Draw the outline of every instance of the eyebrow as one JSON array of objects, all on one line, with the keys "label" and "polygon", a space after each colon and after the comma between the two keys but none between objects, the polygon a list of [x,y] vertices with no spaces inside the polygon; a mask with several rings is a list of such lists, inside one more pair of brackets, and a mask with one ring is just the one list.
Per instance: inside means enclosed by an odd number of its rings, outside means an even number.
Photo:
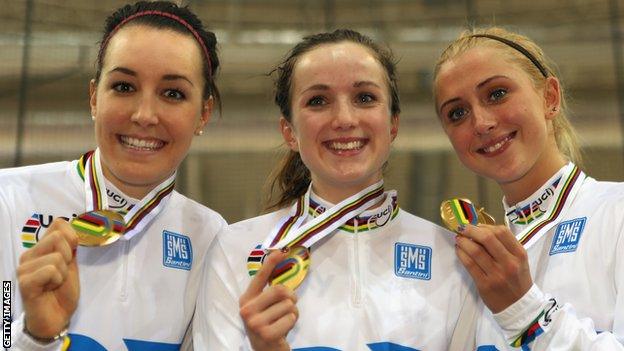
[{"label": "eyebrow", "polygon": [[[380,88],[380,86],[374,82],[370,81],[356,81],[358,82],[354,82],[353,87],[360,88],[358,87],[367,86],[372,86]],[[324,84],[316,84],[309,87],[302,91],[302,92],[306,92],[312,90],[329,90],[330,88],[328,85]]]},{"label": "eyebrow", "polygon": [[355,82],[353,86],[356,87],[368,86],[372,86],[380,88],[380,86],[376,83],[372,81],[357,81],[359,82]]},{"label": "eyebrow", "polygon": [[[184,80],[188,82],[191,86],[195,85],[186,77],[182,75],[174,74],[166,74],[161,78],[166,81]],[[138,75],[135,71],[125,67],[116,67],[111,70],[108,73],[118,72],[135,77]]]},{"label": "eyebrow", "polygon": [[324,84],[316,84],[309,87],[308,87],[302,91],[302,93],[305,92],[313,90],[329,90],[329,86]]},{"label": "eyebrow", "polygon": [[[504,75],[495,75],[493,76],[488,78],[477,84],[475,91],[480,89],[485,85],[492,81],[493,80],[500,78],[508,79],[510,78]],[[438,110],[438,114],[440,114],[443,109],[443,107],[447,105],[455,102],[460,100],[459,96],[446,101],[442,104],[440,106]]]}]

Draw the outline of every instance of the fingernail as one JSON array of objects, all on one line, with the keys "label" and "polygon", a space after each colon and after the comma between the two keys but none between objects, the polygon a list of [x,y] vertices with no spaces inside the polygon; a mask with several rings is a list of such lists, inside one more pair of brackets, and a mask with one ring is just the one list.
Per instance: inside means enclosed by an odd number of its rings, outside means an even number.
[{"label": "fingernail", "polygon": [[73,249],[72,252],[72,257],[75,258],[76,256],[77,251],[77,247]]}]

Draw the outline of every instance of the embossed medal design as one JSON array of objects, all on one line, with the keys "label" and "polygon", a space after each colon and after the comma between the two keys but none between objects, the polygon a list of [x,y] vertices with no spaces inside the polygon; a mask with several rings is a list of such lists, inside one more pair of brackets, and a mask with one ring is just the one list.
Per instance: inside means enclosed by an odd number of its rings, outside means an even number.
[{"label": "embossed medal design", "polygon": [[495,224],[494,218],[485,211],[484,208],[477,209],[471,201],[467,199],[460,199],[457,198],[443,201],[440,207],[440,215],[444,224],[450,230],[457,233],[459,225],[465,225],[469,224],[473,225],[482,224]]},{"label": "embossed medal design", "polygon": [[310,262],[310,254],[308,249],[302,246],[298,246],[296,247],[290,248],[287,258],[277,264],[269,278],[269,283],[271,286],[279,284],[294,290],[303,282],[307,274]]},{"label": "embossed medal design", "polygon": [[125,221],[119,213],[108,210],[96,210],[84,213],[72,219],[70,224],[77,234],[79,239],[79,245],[84,246],[104,246],[112,243],[119,239],[124,233],[126,229]]}]

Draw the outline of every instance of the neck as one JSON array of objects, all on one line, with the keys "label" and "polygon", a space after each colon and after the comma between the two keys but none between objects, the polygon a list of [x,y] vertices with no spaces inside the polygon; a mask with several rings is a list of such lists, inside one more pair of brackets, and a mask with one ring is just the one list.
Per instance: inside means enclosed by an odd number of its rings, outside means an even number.
[{"label": "neck", "polygon": [[[359,192],[381,180],[381,178],[365,184],[354,184],[350,185],[341,184],[336,186],[312,180],[312,190],[315,195],[328,202],[335,205]],[[377,203],[370,208],[374,208],[380,205]]]},{"label": "neck", "polygon": [[551,155],[547,155],[537,162],[523,175],[519,179],[506,183],[499,184],[502,190],[508,205],[512,205],[524,200],[536,191],[550,178],[564,166],[567,162],[563,155],[558,151]]},{"label": "neck", "polygon": [[105,166],[103,166],[102,170],[104,177],[122,192],[127,196],[139,200],[143,199],[149,192],[155,188],[159,184],[134,184],[126,182],[118,177]]}]

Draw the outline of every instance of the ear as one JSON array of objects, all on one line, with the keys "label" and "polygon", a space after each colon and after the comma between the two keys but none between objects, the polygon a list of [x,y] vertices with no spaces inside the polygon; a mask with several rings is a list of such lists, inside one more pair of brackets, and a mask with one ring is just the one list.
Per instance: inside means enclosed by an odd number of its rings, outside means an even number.
[{"label": "ear", "polygon": [[291,122],[287,121],[283,116],[280,119],[280,130],[285,142],[292,151],[299,152],[299,147],[295,132]]},{"label": "ear", "polygon": [[391,128],[390,132],[391,136],[391,141],[392,143],[395,139],[398,133],[399,123],[399,116],[398,114],[391,116]]},{"label": "ear", "polygon": [[561,90],[559,82],[556,77],[548,77],[545,84],[544,91],[544,99],[545,117],[550,120],[554,118],[559,114],[561,106]]},{"label": "ear", "polygon": [[209,98],[204,101],[199,121],[195,131],[196,133],[194,134],[198,134],[205,126],[210,120],[211,119],[214,106],[214,100],[213,96],[210,96]]},{"label": "ear", "polygon": [[97,84],[95,80],[96,79],[91,79],[91,80],[89,84],[89,100],[90,106],[91,116],[96,116],[97,110],[96,106],[97,104]]}]

